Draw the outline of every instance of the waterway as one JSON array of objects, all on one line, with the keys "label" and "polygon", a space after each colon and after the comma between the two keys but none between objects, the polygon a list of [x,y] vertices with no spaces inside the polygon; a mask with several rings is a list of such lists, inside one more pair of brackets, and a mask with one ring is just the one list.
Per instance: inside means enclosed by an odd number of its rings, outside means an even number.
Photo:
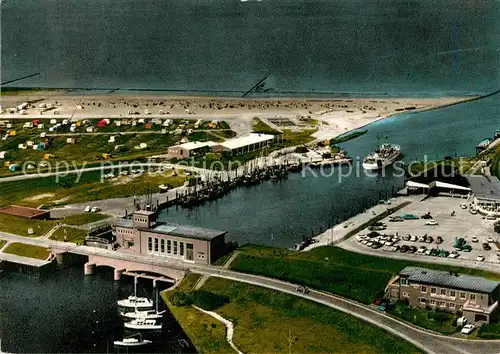
[{"label": "waterway", "polygon": [[266,95],[336,93],[408,95],[433,95],[487,92],[496,90],[499,82],[500,2],[492,0],[414,0],[369,1],[361,0],[268,0],[243,2],[239,0],[26,0],[20,1],[8,0],[1,3],[2,43],[1,82],[36,73],[41,75],[14,84],[24,86],[189,90],[196,93],[240,95],[266,76]]}]

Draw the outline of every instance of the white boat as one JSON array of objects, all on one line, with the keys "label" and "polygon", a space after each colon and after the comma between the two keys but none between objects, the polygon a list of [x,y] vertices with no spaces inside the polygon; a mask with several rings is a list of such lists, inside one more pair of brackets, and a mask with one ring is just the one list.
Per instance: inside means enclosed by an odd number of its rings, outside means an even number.
[{"label": "white boat", "polygon": [[145,311],[124,312],[119,313],[124,317],[130,319],[146,318],[147,319],[158,319],[162,318],[165,311],[158,312],[154,310],[149,310]]},{"label": "white boat", "polygon": [[362,166],[365,170],[379,170],[385,167],[394,163],[398,158],[401,154],[401,149],[399,145],[386,143],[379,146],[379,148],[368,155],[364,158]]},{"label": "white boat", "polygon": [[134,281],[134,295],[130,296],[126,299],[118,300],[117,302],[118,306],[126,308],[136,308],[134,309],[140,308],[144,309],[153,307],[153,301],[147,298],[143,297],[137,297],[137,279],[135,276]]},{"label": "white boat", "polygon": [[124,325],[125,328],[139,330],[158,330],[162,329],[162,325],[161,323],[157,323],[155,319],[140,318],[133,320],[130,322],[126,322]]},{"label": "white boat", "polygon": [[125,338],[121,340],[115,341],[114,340],[114,345],[118,347],[139,347],[147,345],[152,343],[152,341],[146,339],[142,339],[142,337],[138,338]]}]

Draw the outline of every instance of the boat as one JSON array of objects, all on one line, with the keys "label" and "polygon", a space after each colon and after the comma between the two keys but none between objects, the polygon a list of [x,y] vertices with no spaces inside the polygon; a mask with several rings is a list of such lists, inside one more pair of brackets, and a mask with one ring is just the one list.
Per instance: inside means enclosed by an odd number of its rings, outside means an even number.
[{"label": "boat", "polygon": [[401,154],[401,149],[399,145],[387,143],[383,143],[385,144],[380,145],[378,149],[372,152],[365,157],[362,165],[365,170],[379,170],[385,167],[394,163],[398,158]]},{"label": "boat", "polygon": [[152,341],[146,339],[142,339],[142,337],[139,333],[139,338],[129,337],[121,339],[123,340],[114,341],[114,345],[117,347],[138,347],[145,346],[152,343]]},{"label": "boat", "polygon": [[158,309],[158,291],[154,291],[156,292],[156,302],[155,300],[156,310],[152,310],[138,311],[136,307],[134,312],[121,312],[120,315],[128,319],[161,319],[166,311],[163,311],[159,312]]},{"label": "boat", "polygon": [[129,322],[125,322],[124,327],[128,329],[143,330],[158,330],[162,329],[162,324],[156,322],[156,319],[138,318]]},{"label": "boat", "polygon": [[117,302],[118,306],[126,308],[136,308],[134,309],[140,308],[144,309],[153,307],[153,303],[150,299],[143,297],[137,297],[136,292],[137,294],[137,279],[135,276],[134,281],[134,295],[129,297],[125,299],[119,300]]}]

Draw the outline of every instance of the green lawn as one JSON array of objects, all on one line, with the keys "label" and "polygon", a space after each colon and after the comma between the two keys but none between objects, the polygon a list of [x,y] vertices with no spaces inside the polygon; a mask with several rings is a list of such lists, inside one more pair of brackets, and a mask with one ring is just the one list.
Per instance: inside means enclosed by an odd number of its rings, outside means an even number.
[{"label": "green lawn", "polygon": [[403,303],[398,303],[393,307],[389,307],[388,312],[407,321],[415,324],[421,327],[433,330],[447,335],[452,334],[458,331],[456,324],[457,315],[448,312],[437,310],[429,310],[417,308],[412,308]]},{"label": "green lawn", "polygon": [[[45,234],[56,225],[56,222],[52,220],[31,220],[15,216],[8,215],[4,214],[0,214],[0,230],[8,233],[31,237],[37,237],[42,236]],[[34,233],[31,235],[28,234],[28,228],[32,228]]]},{"label": "green lawn", "polygon": [[479,332],[478,330],[477,338],[486,339],[491,339],[500,340],[500,322],[496,322],[498,323],[493,323],[484,325],[480,327]]},{"label": "green lawn", "polygon": [[65,219],[58,220],[62,223],[69,225],[82,225],[95,222],[109,218],[110,216],[106,214],[98,213],[85,213],[83,214],[73,215],[63,218]]},{"label": "green lawn", "polygon": [[257,118],[253,118],[252,125],[252,131],[256,133],[271,134],[280,134],[280,132],[275,129],[270,127],[268,124],[264,123],[261,119]]},{"label": "green lawn", "polygon": [[8,242],[6,240],[0,239],[0,249]]},{"label": "green lawn", "polygon": [[25,244],[21,243],[12,243],[3,250],[4,253],[6,253],[26,257],[39,259],[43,260],[47,259],[50,253],[50,249],[38,246]]},{"label": "green lawn", "polygon": [[63,226],[55,231],[50,238],[54,240],[61,241],[71,242],[73,243],[82,244],[85,239],[87,235],[87,231],[79,228]]},{"label": "green lawn", "polygon": [[354,139],[367,133],[367,130],[356,130],[342,135],[331,140],[331,145],[332,145],[348,141]]},{"label": "green lawn", "polygon": [[[292,352],[297,353],[315,352],[328,353],[416,353],[421,352],[410,344],[380,329],[354,317],[316,303],[290,295],[256,286],[217,278],[209,278],[201,289],[230,299],[228,302],[215,311],[235,324],[235,330],[233,340],[236,346],[243,352],[260,353],[283,352],[289,352],[289,337],[292,341]],[[197,350],[203,351],[201,347]]]},{"label": "green lawn", "polygon": [[493,279],[500,280],[500,275],[479,270],[435,264],[430,264],[365,255],[344,250],[340,248],[329,246],[319,247],[307,252],[299,252],[262,246],[247,245],[240,248],[240,253],[230,266],[231,269],[242,272],[263,275],[308,286],[333,293],[365,303],[369,304],[382,295],[385,287],[390,279],[406,266],[420,266],[435,269],[449,270],[460,273],[483,276]]},{"label": "green lawn", "polygon": [[176,306],[170,302],[169,297],[176,291],[190,291],[201,276],[194,274],[188,274],[182,281],[176,289],[170,292],[163,292],[162,296],[168,307],[187,335],[199,353],[233,353],[234,351],[226,341],[226,327],[221,323],[212,317],[192,307]]}]

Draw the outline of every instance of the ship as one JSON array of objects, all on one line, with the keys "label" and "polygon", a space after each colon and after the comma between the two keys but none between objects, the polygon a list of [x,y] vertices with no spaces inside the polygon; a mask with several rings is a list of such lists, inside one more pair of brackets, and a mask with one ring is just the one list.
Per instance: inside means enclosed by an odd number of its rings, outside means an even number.
[{"label": "ship", "polygon": [[364,158],[362,166],[366,170],[378,170],[383,168],[394,163],[398,158],[401,154],[401,149],[399,145],[387,143],[383,143],[385,144],[380,145],[378,149],[372,152]]}]

